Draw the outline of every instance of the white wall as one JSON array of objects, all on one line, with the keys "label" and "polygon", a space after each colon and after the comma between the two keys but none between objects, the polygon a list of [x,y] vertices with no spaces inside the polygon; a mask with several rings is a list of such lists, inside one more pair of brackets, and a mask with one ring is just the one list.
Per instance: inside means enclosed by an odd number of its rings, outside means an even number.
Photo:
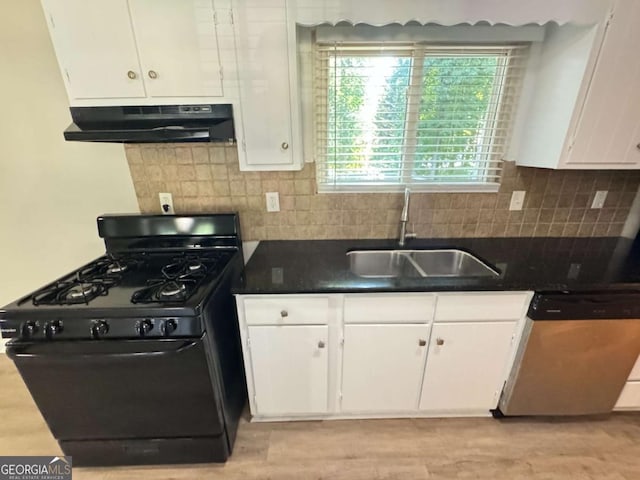
[{"label": "white wall", "polygon": [[0,3],[0,160],[0,307],[104,252],[104,246],[97,234],[95,219],[101,213],[138,212],[137,202],[122,145],[65,142],[61,133],[70,122],[67,98],[38,0],[6,0]]}]

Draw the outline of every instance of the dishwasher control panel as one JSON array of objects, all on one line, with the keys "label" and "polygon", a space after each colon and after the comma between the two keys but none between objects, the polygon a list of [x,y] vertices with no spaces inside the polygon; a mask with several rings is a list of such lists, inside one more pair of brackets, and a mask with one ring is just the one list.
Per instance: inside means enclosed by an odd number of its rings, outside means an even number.
[{"label": "dishwasher control panel", "polygon": [[618,292],[538,292],[534,295],[528,311],[528,317],[534,320],[561,320],[618,319],[640,319],[640,291],[622,291]]}]

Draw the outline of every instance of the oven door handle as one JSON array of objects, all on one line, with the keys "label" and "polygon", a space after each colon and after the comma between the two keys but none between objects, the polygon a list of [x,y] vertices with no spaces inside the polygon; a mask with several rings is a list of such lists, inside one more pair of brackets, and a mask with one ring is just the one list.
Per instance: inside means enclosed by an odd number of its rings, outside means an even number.
[{"label": "oven door handle", "polygon": [[24,360],[33,360],[46,358],[52,360],[57,359],[61,360],[78,359],[103,359],[107,360],[130,359],[149,357],[161,357],[182,354],[194,348],[202,342],[201,338],[187,343],[183,343],[177,348],[146,351],[116,352],[67,352],[59,350],[53,342],[45,346],[33,343],[26,344],[10,343],[6,345],[6,353],[9,358]]}]

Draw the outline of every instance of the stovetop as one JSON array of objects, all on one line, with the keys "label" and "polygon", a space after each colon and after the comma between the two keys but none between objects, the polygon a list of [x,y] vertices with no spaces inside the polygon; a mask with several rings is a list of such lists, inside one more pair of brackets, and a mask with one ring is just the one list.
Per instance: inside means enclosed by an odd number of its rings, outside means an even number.
[{"label": "stovetop", "polygon": [[200,337],[205,331],[205,312],[211,312],[218,303],[232,299],[229,287],[231,276],[238,275],[242,268],[240,228],[237,213],[222,214],[160,215],[104,215],[97,218],[98,233],[105,240],[106,254],[34,292],[0,309],[0,328],[3,337],[18,341],[59,341],[128,339],[176,337]]},{"label": "stovetop", "polygon": [[186,251],[154,252],[131,252],[107,254],[4,308],[3,318],[23,316],[100,316],[193,315],[198,313],[198,307],[217,282],[218,278],[236,251],[231,248],[198,252]]}]

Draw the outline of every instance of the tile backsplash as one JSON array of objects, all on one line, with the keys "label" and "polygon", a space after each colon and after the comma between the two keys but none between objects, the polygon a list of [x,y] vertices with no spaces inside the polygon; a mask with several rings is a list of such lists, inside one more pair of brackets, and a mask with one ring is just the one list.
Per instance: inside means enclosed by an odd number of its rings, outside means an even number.
[{"label": "tile backsplash", "polygon": [[[141,212],[146,213],[160,213],[158,192],[171,192],[176,213],[239,211],[243,240],[288,239],[392,238],[397,236],[402,199],[401,193],[316,194],[315,164],[306,164],[303,170],[294,172],[240,172],[236,146],[169,144],[126,145],[126,153]],[[413,193],[411,198],[409,230],[421,237],[589,236],[615,236],[621,233],[640,182],[640,171],[556,171],[515,166],[512,162],[505,162],[500,191],[496,193]],[[513,190],[527,191],[523,211],[508,211]],[[279,192],[281,212],[266,213],[265,192]],[[603,209],[590,209],[596,190],[609,190]]]}]

